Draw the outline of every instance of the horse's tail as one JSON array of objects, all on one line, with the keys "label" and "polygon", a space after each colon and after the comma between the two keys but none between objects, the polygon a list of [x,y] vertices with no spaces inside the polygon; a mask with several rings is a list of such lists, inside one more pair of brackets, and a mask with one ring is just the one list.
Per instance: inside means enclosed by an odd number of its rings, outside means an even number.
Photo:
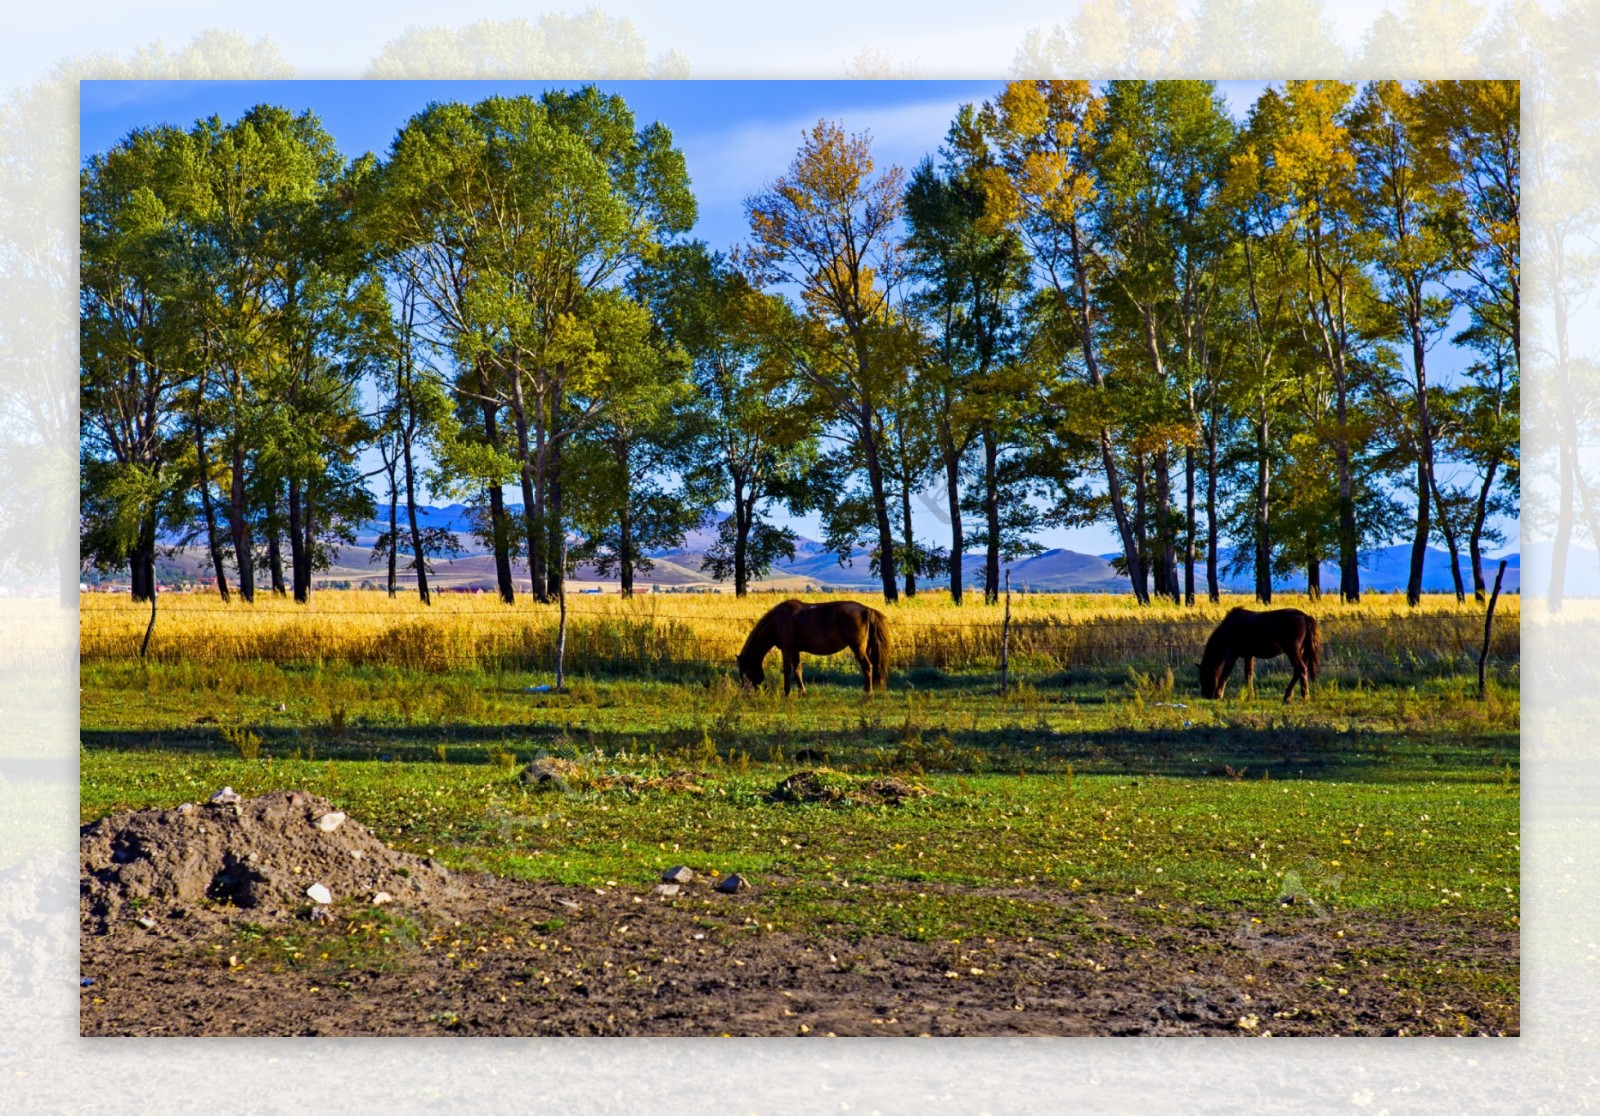
[{"label": "horse's tail", "polygon": [[867,646],[866,653],[871,672],[874,689],[887,689],[889,646],[886,616],[880,611],[869,609],[867,616]]},{"label": "horse's tail", "polygon": [[1312,682],[1316,679],[1319,663],[1322,641],[1321,631],[1316,618],[1307,614],[1307,629],[1303,645],[1303,654],[1306,664],[1308,677]]}]

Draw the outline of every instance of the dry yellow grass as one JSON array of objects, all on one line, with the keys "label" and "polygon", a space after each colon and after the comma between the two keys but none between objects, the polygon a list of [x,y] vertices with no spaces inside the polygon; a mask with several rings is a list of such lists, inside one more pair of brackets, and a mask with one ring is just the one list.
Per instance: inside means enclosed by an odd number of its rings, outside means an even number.
[{"label": "dry yellow grass", "polygon": [[[303,607],[278,597],[226,604],[210,594],[169,594],[162,597],[149,655],[155,660],[326,662],[423,668],[548,669],[553,663],[557,609],[524,599],[509,608],[490,595],[441,594],[432,606],[368,591],[323,591]],[[654,671],[679,665],[731,662],[756,619],[779,599],[772,595],[641,595],[636,597],[569,595],[568,669]],[[1128,598],[1091,594],[1013,595],[1010,652],[1015,659],[1058,666],[1181,665],[1196,659],[1209,631],[1230,607],[1251,602],[1241,596],[1189,609],[1160,604],[1141,609]],[[1356,606],[1283,595],[1273,605],[1294,605],[1313,613],[1323,622],[1326,664],[1356,668],[1474,662],[1483,636],[1483,606],[1434,595],[1413,610],[1397,595],[1370,595]],[[945,594],[926,594],[888,607],[895,668],[990,669],[998,660],[1004,608],[971,601],[957,608]],[[85,595],[82,601],[80,654],[85,662],[134,658],[148,619],[148,608],[119,595]],[[1493,654],[1500,663],[1516,663],[1520,655],[1520,599],[1503,595],[1497,608]],[[859,593],[851,597],[883,608],[881,599]]]}]

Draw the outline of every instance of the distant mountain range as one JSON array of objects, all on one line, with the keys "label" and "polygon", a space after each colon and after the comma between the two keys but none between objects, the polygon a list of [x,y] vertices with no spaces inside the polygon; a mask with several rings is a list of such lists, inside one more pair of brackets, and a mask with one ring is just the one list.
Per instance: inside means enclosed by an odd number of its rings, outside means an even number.
[{"label": "distant mountain range", "polygon": [[[1129,581],[1111,566],[1112,555],[1093,555],[1057,548],[1008,563],[1013,588],[1022,592],[1129,592]],[[785,590],[873,590],[881,583],[870,571],[868,550],[857,547],[843,566],[835,553],[811,538],[797,538],[794,558],[773,567],[757,588]],[[455,532],[464,551],[453,560],[437,560],[432,580],[441,587],[490,591],[495,589],[493,558],[471,533],[470,511],[462,504],[417,507],[419,526]],[[635,576],[637,586],[674,590],[713,589],[717,586],[701,568],[706,552],[715,543],[720,516],[713,516],[687,534],[681,545],[648,553],[653,569]],[[380,584],[385,576],[384,564],[371,562],[371,551],[379,535],[388,529],[388,507],[379,509],[379,517],[360,525],[354,546],[341,547],[332,569],[318,574],[318,581]],[[1403,591],[1408,577],[1410,545],[1397,543],[1362,556],[1362,588],[1376,592]],[[1593,553],[1575,548],[1568,566],[1568,593],[1600,596],[1600,568]],[[1447,552],[1429,548],[1424,567],[1424,590],[1445,593],[1453,589]],[[202,549],[192,545],[171,562],[162,561],[163,570],[173,575],[205,577],[208,568]],[[1540,588],[1548,581],[1550,547],[1535,545],[1528,554]],[[985,558],[980,552],[964,555],[963,576],[968,585],[981,585]],[[580,566],[573,582],[579,589],[615,584],[615,576],[602,581],[592,567]],[[1250,593],[1255,585],[1249,571],[1221,578],[1225,591]],[[1520,589],[1521,557],[1510,554],[1503,592],[1516,592]],[[1274,580],[1274,588],[1285,593],[1305,590],[1304,573]],[[1338,567],[1324,563],[1321,582],[1325,591],[1337,590]],[[513,564],[518,584],[526,587],[527,566],[521,560]],[[1471,575],[1463,555],[1463,578],[1470,584]],[[1486,563],[1486,576],[1492,580],[1495,560]],[[1218,556],[1225,571],[1232,551]],[[1203,566],[1196,571],[1198,585],[1204,587]],[[507,512],[520,517],[521,505],[511,505]],[[401,511],[401,532],[406,531],[406,518]],[[945,578],[935,578],[931,584],[946,585]]]}]

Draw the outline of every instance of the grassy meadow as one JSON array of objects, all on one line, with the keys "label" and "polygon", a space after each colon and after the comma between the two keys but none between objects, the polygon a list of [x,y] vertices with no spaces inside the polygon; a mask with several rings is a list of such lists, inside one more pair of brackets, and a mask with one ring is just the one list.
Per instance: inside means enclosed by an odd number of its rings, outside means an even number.
[{"label": "grassy meadow", "polygon": [[[808,695],[741,691],[730,661],[770,597],[573,598],[566,693],[549,691],[553,609],[525,603],[508,610],[481,596],[444,595],[433,609],[367,592],[322,593],[304,610],[277,600],[246,606],[172,594],[163,599],[148,659],[133,655],[149,613],[119,598],[85,597],[82,614],[81,816],[198,800],[225,783],[248,795],[291,786],[327,796],[392,844],[459,868],[588,888],[647,887],[671,864],[749,875],[762,886],[754,918],[768,929],[798,934],[957,942],[977,936],[1053,944],[1081,955],[1104,930],[1072,902],[1133,904],[1133,927],[1181,927],[1186,935],[1293,928],[1343,937],[1343,918],[1405,920],[1469,941],[1482,928],[1514,936],[1518,919],[1518,599],[1500,600],[1486,694],[1476,692],[1483,607],[1432,599],[1415,612],[1384,596],[1353,607],[1297,601],[1324,619],[1326,664],[1309,704],[1280,702],[1287,675],[1281,662],[1258,665],[1258,693],[1200,700],[1190,665],[1223,606],[1137,609],[1115,598],[1030,595],[1011,599],[1010,688],[998,690],[999,608],[930,597],[891,607],[893,666],[889,693],[865,699],[851,659],[807,660]],[[1473,991],[1515,1024],[1517,960],[1439,957],[1439,944],[1366,941],[1339,954],[1337,983],[1380,978],[1425,1006]],[[792,771],[827,766],[845,788],[890,773],[930,793],[895,806],[864,802],[785,804],[770,793]],[[538,756],[570,760],[567,779],[543,787],[521,783],[517,772]],[[1476,1030],[1445,1011],[1420,1031]]]}]

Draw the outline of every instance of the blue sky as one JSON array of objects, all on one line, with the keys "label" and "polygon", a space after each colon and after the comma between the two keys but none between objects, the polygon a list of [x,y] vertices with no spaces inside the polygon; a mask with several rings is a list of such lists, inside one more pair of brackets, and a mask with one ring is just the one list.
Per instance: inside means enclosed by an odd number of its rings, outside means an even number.
[{"label": "blue sky", "polygon": [[[623,95],[641,125],[657,120],[669,127],[684,154],[700,211],[692,235],[723,251],[742,241],[748,233],[742,202],[786,169],[805,131],[821,117],[840,122],[850,132],[870,131],[879,165],[897,164],[909,170],[927,154],[935,154],[959,105],[992,97],[1003,83],[996,81],[633,81],[596,83],[601,89]],[[164,124],[184,126],[214,114],[230,120],[262,102],[314,111],[349,158],[369,151],[382,156],[402,123],[434,100],[476,101],[493,94],[536,94],[546,88],[574,88],[574,82],[297,80],[228,82],[169,81],[159,82],[84,81],[80,88],[80,153],[84,157],[111,147],[135,128]],[[1050,529],[1037,536],[1042,544],[1099,554],[1121,550],[1111,529],[1095,526],[1075,529]],[[1257,80],[1218,83],[1234,115],[1241,118],[1266,84]],[[919,509],[918,531],[937,543],[946,535],[943,524]],[[787,520],[800,532],[819,539],[821,530],[815,515]]]}]

